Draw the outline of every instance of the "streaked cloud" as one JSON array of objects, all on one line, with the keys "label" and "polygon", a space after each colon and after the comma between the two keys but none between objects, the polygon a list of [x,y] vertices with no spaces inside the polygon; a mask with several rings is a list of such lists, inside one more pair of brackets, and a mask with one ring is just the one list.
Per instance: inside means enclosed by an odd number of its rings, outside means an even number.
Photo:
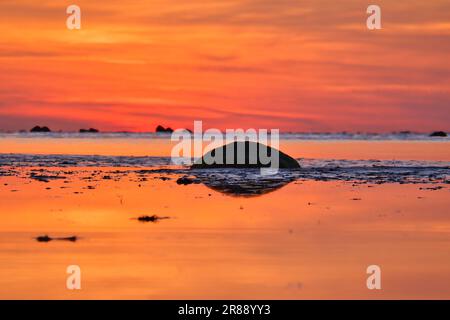
[{"label": "streaked cloud", "polygon": [[450,122],[450,65],[448,58],[450,51],[450,3],[444,0],[426,1],[377,1],[382,9],[382,30],[371,32],[365,28],[367,2],[359,0],[331,1],[269,0],[193,0],[176,2],[167,0],[94,1],[82,0],[76,2],[82,9],[82,30],[72,32],[65,28],[65,9],[68,4],[61,0],[3,0],[0,4],[0,25],[2,32],[0,43],[0,115],[11,120],[0,125],[21,129],[34,118],[48,121],[61,129],[73,129],[80,124],[108,129],[149,131],[158,123],[186,127],[195,119],[205,120],[208,125],[223,128],[227,126],[276,127],[291,131],[387,131],[407,129],[425,131],[440,129],[447,130]]}]

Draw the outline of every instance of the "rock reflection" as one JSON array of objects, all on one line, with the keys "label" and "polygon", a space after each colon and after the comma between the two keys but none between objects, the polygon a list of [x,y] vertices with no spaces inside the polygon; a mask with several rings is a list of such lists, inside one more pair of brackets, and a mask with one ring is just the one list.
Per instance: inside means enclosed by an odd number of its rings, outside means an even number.
[{"label": "rock reflection", "polygon": [[264,195],[276,191],[297,179],[292,175],[284,175],[280,173],[272,175],[261,175],[259,169],[216,169],[210,170],[194,170],[191,175],[195,177],[195,183],[201,183],[213,190],[230,196],[241,197],[255,197]]}]

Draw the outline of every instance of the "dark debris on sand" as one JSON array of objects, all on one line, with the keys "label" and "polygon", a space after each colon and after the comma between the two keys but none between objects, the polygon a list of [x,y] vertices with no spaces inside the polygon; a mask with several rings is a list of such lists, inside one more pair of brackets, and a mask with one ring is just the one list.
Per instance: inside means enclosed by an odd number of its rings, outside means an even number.
[{"label": "dark debris on sand", "polygon": [[418,189],[421,190],[428,190],[433,191],[440,190],[444,188],[443,186],[436,186],[434,187],[422,187]]},{"label": "dark debris on sand", "polygon": [[78,237],[76,236],[54,238],[47,236],[49,235],[45,235],[43,236],[39,236],[35,238],[38,242],[42,242],[59,241],[65,241],[76,242],[78,239]]},{"label": "dark debris on sand", "polygon": [[32,172],[29,177],[32,179],[42,182],[48,183],[51,180],[66,179],[66,177],[65,176],[53,175],[35,174],[37,173]]},{"label": "dark debris on sand", "polygon": [[166,219],[170,219],[170,217],[160,217],[156,215],[149,216],[145,215],[146,216],[141,216],[136,219],[140,222],[146,223],[149,222],[156,222],[160,220]]},{"label": "dark debris on sand", "polygon": [[202,182],[198,179],[187,176],[185,176],[178,179],[177,179],[176,183],[179,185],[183,185],[198,184]]}]

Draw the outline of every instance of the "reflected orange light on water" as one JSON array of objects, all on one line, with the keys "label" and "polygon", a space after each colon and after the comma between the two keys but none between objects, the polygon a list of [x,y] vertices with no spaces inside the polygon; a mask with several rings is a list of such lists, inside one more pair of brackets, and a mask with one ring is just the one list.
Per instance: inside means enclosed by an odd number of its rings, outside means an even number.
[{"label": "reflected orange light on water", "polygon": [[[296,158],[331,159],[341,159],[358,160],[363,159],[394,160],[421,160],[450,161],[450,141],[372,141],[306,140],[280,140],[280,147],[282,151]],[[109,139],[67,138],[62,139],[48,138],[39,138],[38,144],[35,138],[18,138],[9,137],[0,139],[0,153],[60,154],[91,155],[146,156],[156,156],[171,157],[172,148],[179,142],[156,138],[126,139],[113,138]],[[203,142],[204,149],[210,142]]]},{"label": "reflected orange light on water", "polygon": [[[298,181],[263,196],[248,198],[230,197],[201,185],[178,186],[173,179],[161,182],[157,174],[146,181],[139,181],[135,175],[124,175],[119,181],[111,180],[91,181],[70,176],[68,184],[58,180],[47,183],[32,181],[26,178],[0,177],[2,223],[0,227],[0,297],[5,298],[183,298],[268,298],[443,298],[449,296],[449,245],[450,221],[448,215],[448,190],[419,190],[420,185],[353,185],[349,183]],[[371,292],[365,286],[365,267],[376,262],[383,269],[383,291]],[[65,268],[71,264],[79,264],[83,273],[83,288],[77,292],[65,290]],[[80,239],[74,243],[59,241],[40,243],[32,238],[45,233],[53,237],[77,235]],[[155,214],[171,218],[154,223],[139,223],[135,217]],[[82,169],[83,176],[89,176],[93,169]]]}]

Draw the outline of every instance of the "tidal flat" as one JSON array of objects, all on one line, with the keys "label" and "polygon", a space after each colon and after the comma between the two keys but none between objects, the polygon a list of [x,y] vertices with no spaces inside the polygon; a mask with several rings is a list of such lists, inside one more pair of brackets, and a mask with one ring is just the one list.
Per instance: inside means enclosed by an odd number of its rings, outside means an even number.
[{"label": "tidal flat", "polygon": [[[165,154],[146,156],[56,154],[48,150],[40,154],[4,153],[0,155],[0,298],[7,299],[249,299],[339,299],[356,298],[381,299],[450,298],[450,267],[449,162],[444,159],[449,142],[413,142],[412,146],[431,145],[436,154],[428,153],[423,160],[420,150],[412,156],[403,152],[414,149],[405,142],[394,142],[401,145],[392,159],[374,156],[382,142],[356,142],[366,145],[366,158],[360,156],[332,159],[307,152],[304,158],[292,151],[302,167],[298,171],[281,171],[278,176],[262,178],[250,170],[196,170],[172,165]],[[68,265],[79,265],[82,277],[82,290],[66,290],[67,269]],[[368,290],[366,267],[376,264],[382,269],[382,290]],[[336,142],[322,141],[313,147],[325,154]],[[308,143],[287,141],[299,149],[308,150]],[[37,237],[45,237],[67,241],[37,241]],[[180,178],[191,179],[193,184],[177,184]]]}]

